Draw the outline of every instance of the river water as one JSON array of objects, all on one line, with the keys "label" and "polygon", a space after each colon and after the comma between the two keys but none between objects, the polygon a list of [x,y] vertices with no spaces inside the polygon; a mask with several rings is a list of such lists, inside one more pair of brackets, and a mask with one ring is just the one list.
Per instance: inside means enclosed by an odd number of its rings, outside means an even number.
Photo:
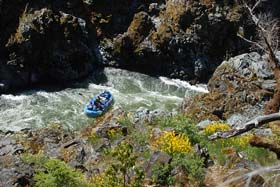
[{"label": "river water", "polygon": [[164,77],[157,78],[138,73],[112,68],[105,68],[102,77],[102,81],[97,84],[96,78],[93,77],[76,84],[71,88],[61,89],[50,89],[42,88],[34,90],[28,90],[16,95],[0,95],[0,130],[11,130],[16,131],[25,128],[34,128],[43,127],[53,122],[58,122],[68,129],[76,129],[88,125],[93,119],[86,116],[83,112],[83,108],[90,98],[104,90],[109,90],[114,96],[114,107],[121,107],[128,111],[134,111],[140,107],[145,107],[149,109],[155,109],[174,110],[178,109],[184,97],[190,97],[195,94],[207,92],[206,85],[198,85],[192,86],[187,82],[176,79],[171,79]]}]

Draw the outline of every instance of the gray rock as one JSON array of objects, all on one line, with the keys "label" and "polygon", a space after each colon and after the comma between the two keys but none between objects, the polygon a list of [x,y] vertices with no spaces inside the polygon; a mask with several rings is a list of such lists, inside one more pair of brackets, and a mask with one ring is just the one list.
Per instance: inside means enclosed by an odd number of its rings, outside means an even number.
[{"label": "gray rock", "polygon": [[13,138],[9,137],[5,137],[0,140],[0,156],[11,155],[12,155],[23,152],[24,150],[22,145],[21,144],[17,144],[15,140]]},{"label": "gray rock", "polygon": [[234,128],[236,128],[240,127],[249,120],[246,116],[239,114],[234,114],[232,115],[228,118],[226,122]]},{"label": "gray rock", "polygon": [[136,123],[150,122],[159,117],[163,117],[172,116],[176,113],[174,111],[170,112],[165,111],[161,109],[158,109],[151,111],[148,109],[143,107],[139,107],[134,114],[133,118],[133,122]]},{"label": "gray rock", "polygon": [[256,129],[254,130],[254,134],[266,137],[272,137],[273,135],[272,130],[269,128],[259,128],[261,129]]},{"label": "gray rock", "polygon": [[[264,56],[262,56],[255,52],[251,52],[253,53],[249,53],[237,56],[229,60],[228,63],[232,65],[241,75],[247,77],[251,77],[255,75],[253,74],[256,74],[258,78],[265,79],[269,79],[273,78],[273,73],[272,71],[267,64],[266,57]],[[280,55],[279,58],[280,60]]]},{"label": "gray rock", "polygon": [[212,123],[213,123],[213,121],[206,119],[208,120],[204,120],[198,123],[196,126],[201,130],[205,129],[206,127]]},{"label": "gray rock", "polygon": [[33,170],[28,164],[24,163],[20,157],[20,153],[24,151],[23,147],[22,145],[17,143],[13,138],[9,137],[3,137],[0,141],[0,186],[6,186],[4,187],[15,186],[34,186],[32,185],[33,183],[32,176],[34,172]]},{"label": "gray rock", "polygon": [[0,148],[10,144],[16,144],[16,142],[13,138],[9,137],[4,137],[4,138],[0,140]]},{"label": "gray rock", "polygon": [[31,168],[27,166],[21,165],[22,166],[6,169],[8,168],[1,168],[0,171],[0,186],[6,187],[19,186],[33,186],[32,174],[34,173]]}]

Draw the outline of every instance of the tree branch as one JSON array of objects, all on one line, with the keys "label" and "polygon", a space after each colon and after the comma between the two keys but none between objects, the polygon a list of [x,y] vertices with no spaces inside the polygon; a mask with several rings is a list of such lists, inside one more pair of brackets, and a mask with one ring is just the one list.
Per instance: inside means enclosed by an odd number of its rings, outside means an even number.
[{"label": "tree branch", "polygon": [[228,138],[236,136],[249,131],[255,128],[257,128],[265,124],[273,121],[280,120],[280,113],[274,113],[268,115],[260,116],[246,123],[241,127],[243,128],[239,128],[224,132],[218,132],[208,137],[209,140],[213,140],[221,138]]},{"label": "tree branch", "polygon": [[253,12],[254,10],[261,2],[265,1],[266,0],[260,0],[257,2],[256,3],[251,9]]},{"label": "tree branch", "polygon": [[238,33],[237,32],[237,36],[249,43],[250,43],[256,46],[261,49],[261,50],[266,51],[265,48],[264,48],[259,44],[256,42],[250,40],[244,37]]},{"label": "tree branch", "polygon": [[236,181],[242,181],[247,180],[255,176],[260,175],[266,173],[279,172],[280,170],[280,165],[275,165],[277,166],[272,166],[264,167],[256,169],[255,169],[252,171],[248,173],[243,174],[245,175],[240,175],[236,177],[232,177],[220,184],[219,183],[218,187],[230,186],[229,185]]}]

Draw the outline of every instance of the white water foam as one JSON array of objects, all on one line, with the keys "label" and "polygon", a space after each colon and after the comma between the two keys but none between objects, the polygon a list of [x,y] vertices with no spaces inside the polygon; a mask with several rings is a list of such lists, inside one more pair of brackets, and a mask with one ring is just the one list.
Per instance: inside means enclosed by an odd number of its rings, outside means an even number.
[{"label": "white water foam", "polygon": [[78,128],[92,123],[93,119],[83,114],[83,109],[86,103],[94,96],[104,90],[112,92],[115,102],[115,106],[120,106],[126,110],[133,111],[141,107],[145,107],[151,109],[159,109],[171,110],[178,107],[186,96],[199,93],[208,93],[207,89],[205,85],[191,85],[187,82],[176,79],[171,79],[164,77],[157,78],[129,71],[111,68],[105,68],[104,73],[107,80],[105,83],[97,85],[93,80],[86,80],[85,83],[81,83],[82,86],[78,88],[70,88],[56,91],[34,90],[22,93],[18,95],[4,95],[0,96],[0,130],[19,130],[23,128],[43,127],[53,122],[59,122],[67,128]]},{"label": "white water foam", "polygon": [[4,94],[0,96],[0,99],[10,100],[17,101],[21,101],[28,98],[28,96],[24,95],[16,95],[8,94]]},{"label": "white water foam", "polygon": [[191,85],[191,84],[185,81],[183,81],[179,79],[171,79],[164,77],[159,77],[160,80],[164,82],[164,83],[168,85],[172,85],[178,87],[182,87],[187,88],[194,91],[205,93],[209,93],[209,92],[206,85],[199,84],[195,85]]}]

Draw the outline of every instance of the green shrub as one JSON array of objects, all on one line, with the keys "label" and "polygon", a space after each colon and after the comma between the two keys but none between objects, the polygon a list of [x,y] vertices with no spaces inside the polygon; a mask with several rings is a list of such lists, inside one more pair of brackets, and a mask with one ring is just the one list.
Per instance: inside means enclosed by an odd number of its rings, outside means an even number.
[{"label": "green shrub", "polygon": [[41,167],[47,162],[49,158],[46,156],[42,154],[38,154],[34,155],[30,154],[23,154],[21,157],[24,162],[27,163],[31,163],[37,166],[37,167]]},{"label": "green shrub", "polygon": [[86,180],[85,179],[82,173],[69,167],[66,163],[57,159],[50,159],[45,156],[41,154],[35,155],[33,155],[27,154],[22,156],[23,161],[27,163],[31,163],[35,164],[36,173],[34,174],[35,186],[40,187],[80,187],[87,186]]},{"label": "green shrub", "polygon": [[252,134],[246,134],[248,135],[239,136],[226,139],[216,139],[218,140],[208,142],[207,147],[211,158],[217,160],[220,164],[224,164],[226,162],[227,158],[227,153],[229,149],[235,150],[237,152],[242,153],[242,154],[246,159],[259,162],[263,165],[268,165],[273,163],[277,160],[275,154],[265,149],[261,148],[253,147],[249,144],[249,140],[252,136]]},{"label": "green shrub", "polygon": [[111,128],[113,129],[109,129],[107,132],[108,139],[112,141],[120,139],[123,135],[122,130],[121,128],[116,128],[118,129]]},{"label": "green shrub", "polygon": [[152,179],[155,184],[162,186],[169,186],[173,184],[174,182],[174,180],[172,176],[171,177],[171,172],[173,168],[172,167],[170,164],[164,164],[166,165],[161,164],[157,164],[153,167],[153,171]]},{"label": "green shrub", "polygon": [[187,136],[192,144],[192,145],[203,142],[205,138],[202,134],[199,133],[199,129],[198,129],[193,121],[189,118],[183,115],[176,115],[178,116],[170,117],[160,118],[155,121],[154,123],[158,125],[162,128],[174,128],[174,129],[177,133],[181,133],[187,135]]},{"label": "green shrub", "polygon": [[189,179],[195,181],[200,179],[204,177],[204,158],[202,158],[198,156],[194,153],[186,155],[180,154],[179,154],[175,156],[174,157],[171,164],[172,164],[173,168],[182,165],[187,169]]},{"label": "green shrub", "polygon": [[86,183],[85,179],[82,174],[82,173],[73,169],[66,165],[66,163],[62,161],[55,159],[49,159],[45,164],[44,162],[43,168],[39,170],[37,170],[34,176],[35,182],[35,186],[40,187],[78,187],[87,186]]},{"label": "green shrub", "polygon": [[209,136],[217,132],[221,132],[230,130],[230,126],[228,124],[224,123],[215,123],[211,124],[205,127],[207,128],[204,129],[204,133],[208,136]]},{"label": "green shrub", "polygon": [[204,180],[200,180],[204,177],[204,159],[197,156],[198,155],[192,154],[187,154],[189,155],[183,154],[175,154],[177,155],[173,155],[172,163],[163,165],[162,164],[158,164],[153,167],[153,174],[152,178],[154,183],[161,186],[173,186],[175,181],[174,176],[171,175],[171,171],[177,167],[182,166],[186,168],[188,175],[188,179],[194,182],[201,181],[201,182]]}]

